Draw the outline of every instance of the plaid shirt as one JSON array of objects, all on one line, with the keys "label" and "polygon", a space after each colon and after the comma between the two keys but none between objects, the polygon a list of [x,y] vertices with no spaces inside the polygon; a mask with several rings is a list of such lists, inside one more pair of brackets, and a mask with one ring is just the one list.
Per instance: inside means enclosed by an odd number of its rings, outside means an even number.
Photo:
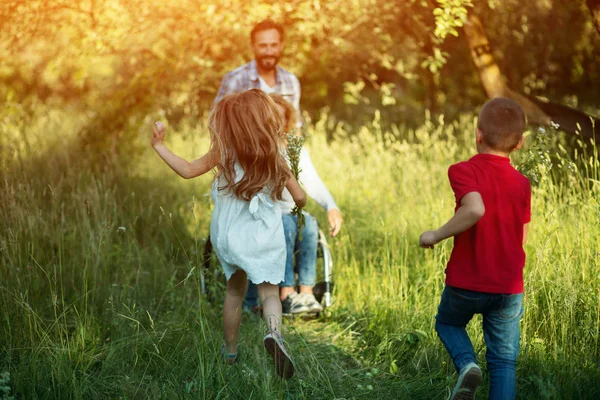
[{"label": "plaid shirt", "polygon": [[[259,77],[256,64],[256,59],[226,74],[222,81],[217,95],[214,102],[216,103],[226,96],[231,94],[243,92],[252,89],[260,89]],[[274,88],[274,92],[280,95],[294,106],[296,110],[298,118],[298,127],[302,127],[300,110],[299,106],[301,90],[299,81],[294,74],[276,65],[276,84]]]}]

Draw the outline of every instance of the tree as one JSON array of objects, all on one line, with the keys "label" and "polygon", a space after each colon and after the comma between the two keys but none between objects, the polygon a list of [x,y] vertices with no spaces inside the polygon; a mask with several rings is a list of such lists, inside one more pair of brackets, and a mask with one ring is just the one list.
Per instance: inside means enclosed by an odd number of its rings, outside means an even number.
[{"label": "tree", "polygon": [[595,127],[595,118],[581,111],[560,104],[547,101],[541,101],[521,94],[509,88],[492,53],[489,42],[480,19],[477,15],[471,13],[464,28],[473,61],[477,69],[483,86],[489,98],[500,97],[500,96],[510,98],[518,102],[525,112],[530,123],[546,126],[556,122],[564,131],[574,134],[579,131],[586,137],[591,138],[596,136]]},{"label": "tree", "polygon": [[600,35],[595,34],[585,2],[551,2],[547,0],[491,0],[474,2],[470,0],[291,0],[286,2],[257,0],[165,0],[158,2],[143,0],[1,0],[0,10],[0,103],[7,99],[24,105],[29,101],[60,101],[81,107],[90,117],[83,136],[89,142],[127,136],[146,115],[160,109],[173,122],[205,111],[212,103],[221,78],[225,73],[251,59],[248,34],[255,23],[268,17],[286,26],[285,51],[280,64],[299,76],[302,86],[302,109],[316,114],[325,106],[334,118],[351,123],[344,125],[350,128],[371,120],[376,109],[381,112],[382,120],[395,123],[420,124],[425,107],[453,118],[483,101],[479,69],[473,69],[468,44],[460,28],[474,12],[484,22],[488,46],[493,49],[493,59],[503,87],[525,96],[543,110],[536,100],[541,96],[560,103],[591,110],[598,105],[597,93],[600,79]]},{"label": "tree", "polygon": [[600,34],[600,0],[586,0],[587,7],[588,7],[591,14],[594,25],[598,33]]},{"label": "tree", "polygon": [[549,125],[551,120],[537,105],[522,95],[509,88],[492,54],[489,42],[484,30],[481,22],[477,15],[471,13],[464,28],[471,52],[472,58],[477,69],[482,83],[489,98],[500,97],[500,96],[510,98],[518,102],[523,108],[530,122],[541,125]]}]

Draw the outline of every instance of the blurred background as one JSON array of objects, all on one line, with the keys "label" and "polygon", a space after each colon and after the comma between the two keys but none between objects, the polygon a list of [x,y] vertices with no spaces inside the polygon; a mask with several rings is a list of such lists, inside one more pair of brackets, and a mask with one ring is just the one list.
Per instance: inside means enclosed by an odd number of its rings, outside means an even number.
[{"label": "blurred background", "polygon": [[72,106],[91,113],[86,124],[88,135],[120,135],[126,125],[160,108],[173,124],[188,116],[204,113],[212,103],[223,74],[252,59],[248,33],[256,23],[269,17],[286,27],[284,57],[279,64],[298,75],[302,85],[301,108],[314,117],[324,110],[348,129],[371,119],[375,110],[380,110],[383,122],[416,126],[424,121],[425,111],[454,120],[461,112],[471,112],[487,98],[479,70],[475,65],[468,37],[462,26],[470,21],[480,22],[492,63],[498,66],[507,87],[528,97],[573,107],[589,113],[597,113],[600,84],[600,34],[593,26],[599,15],[597,1],[534,0],[530,1],[410,0],[403,1],[367,0],[213,1],[167,0],[159,2],[136,0],[3,0],[0,13],[0,101],[18,103],[26,107],[41,103]]}]

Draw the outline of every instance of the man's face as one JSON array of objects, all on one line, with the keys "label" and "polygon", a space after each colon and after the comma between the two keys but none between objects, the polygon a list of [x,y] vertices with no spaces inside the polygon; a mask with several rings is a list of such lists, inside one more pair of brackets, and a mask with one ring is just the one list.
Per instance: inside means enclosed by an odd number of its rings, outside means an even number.
[{"label": "man's face", "polygon": [[275,68],[280,58],[283,46],[279,33],[276,29],[270,29],[268,30],[260,31],[255,34],[253,44],[252,42],[252,47],[256,61],[261,69],[269,71]]}]

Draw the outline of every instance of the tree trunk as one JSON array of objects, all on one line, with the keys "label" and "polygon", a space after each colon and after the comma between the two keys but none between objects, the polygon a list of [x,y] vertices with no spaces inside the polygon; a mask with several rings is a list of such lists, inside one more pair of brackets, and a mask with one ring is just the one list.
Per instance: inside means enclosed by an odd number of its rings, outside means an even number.
[{"label": "tree trunk", "polygon": [[[530,123],[547,126],[552,122],[557,123],[563,131],[573,134],[581,133],[586,138],[600,139],[600,134],[596,128],[599,119],[582,111],[556,103],[546,102],[533,98],[529,98],[509,88],[491,52],[488,40],[480,20],[477,16],[471,13],[464,28],[471,52],[472,57],[480,76],[484,88],[489,98],[500,97],[510,98],[518,102],[523,109]],[[597,16],[600,17],[600,0],[588,0],[588,6],[592,3],[596,4]]]},{"label": "tree trunk", "polygon": [[598,33],[600,34],[600,0],[586,0],[586,3],[590,11],[594,25]]},{"label": "tree trunk", "polygon": [[486,35],[480,20],[474,13],[470,13],[468,20],[464,27],[473,60],[478,71],[484,88],[489,98],[500,97],[505,97],[510,98],[518,102],[526,113],[529,122],[540,125],[549,125],[551,120],[549,116],[545,113],[534,103],[524,96],[514,91],[508,87],[498,65],[494,59],[490,49],[489,42]]}]

